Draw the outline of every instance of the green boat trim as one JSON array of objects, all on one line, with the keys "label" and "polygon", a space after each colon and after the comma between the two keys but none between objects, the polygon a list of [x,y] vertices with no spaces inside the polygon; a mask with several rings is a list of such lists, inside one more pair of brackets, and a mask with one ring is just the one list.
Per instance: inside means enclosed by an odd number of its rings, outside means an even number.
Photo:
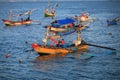
[{"label": "green boat trim", "polygon": [[53,17],[55,15],[51,13],[44,13],[44,16],[47,17]]}]

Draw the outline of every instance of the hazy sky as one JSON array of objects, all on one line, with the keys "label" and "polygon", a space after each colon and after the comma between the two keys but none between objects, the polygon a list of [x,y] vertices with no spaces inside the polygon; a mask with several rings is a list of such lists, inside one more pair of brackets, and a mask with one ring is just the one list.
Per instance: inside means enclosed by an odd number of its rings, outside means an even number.
[{"label": "hazy sky", "polygon": [[[0,2],[19,2],[26,1],[24,2],[29,1],[35,1],[33,2],[40,1],[49,1],[47,0],[0,0]],[[48,0],[51,1],[108,1],[106,0]]]}]

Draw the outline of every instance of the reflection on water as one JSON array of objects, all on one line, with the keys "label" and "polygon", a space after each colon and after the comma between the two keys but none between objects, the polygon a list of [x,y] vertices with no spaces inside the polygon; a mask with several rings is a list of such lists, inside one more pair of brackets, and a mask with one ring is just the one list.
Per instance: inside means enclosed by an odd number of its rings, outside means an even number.
[{"label": "reflection on water", "polygon": [[41,61],[51,60],[55,58],[62,57],[63,57],[68,54],[60,53],[59,54],[47,55],[35,57],[37,58],[35,59],[36,61],[43,60]]},{"label": "reflection on water", "polygon": [[61,67],[66,68],[64,67],[70,65],[70,63],[74,62],[75,64],[74,60],[79,60],[80,61],[84,60],[85,61],[86,60],[87,62],[87,60],[92,58],[93,56],[88,55],[87,52],[77,52],[75,53],[71,53],[67,54],[61,53],[62,54],[58,53],[60,54],[47,55],[41,56],[37,56],[33,62],[33,67],[34,69],[40,71],[38,70],[42,71],[40,70],[45,71],[55,69],[57,69]]},{"label": "reflection on water", "polygon": [[34,69],[40,71],[38,70],[42,71],[41,70],[43,71],[47,71],[52,69],[55,68],[59,67],[59,61],[57,64],[56,61],[60,59],[65,59],[63,58],[67,55],[65,54],[54,54],[52,55],[47,55],[41,56],[37,56],[33,62],[33,67]]},{"label": "reflection on water", "polygon": [[79,58],[82,54],[88,54],[84,52],[87,52],[88,49],[83,49],[85,50],[81,50],[75,51],[71,53],[61,53],[49,55],[44,55],[40,56],[42,55],[36,57],[35,61],[44,61],[56,59],[60,57],[64,57],[63,58],[68,55],[73,54],[75,55],[75,58]]}]

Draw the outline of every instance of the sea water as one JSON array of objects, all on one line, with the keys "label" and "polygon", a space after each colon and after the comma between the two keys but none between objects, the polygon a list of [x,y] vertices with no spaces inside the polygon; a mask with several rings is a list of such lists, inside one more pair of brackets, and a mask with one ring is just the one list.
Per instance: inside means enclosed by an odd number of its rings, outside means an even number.
[{"label": "sea water", "polygon": [[[56,2],[58,3],[58,7],[56,7],[56,19],[63,19],[69,17],[76,16],[74,15],[79,15],[83,12],[86,12],[90,14],[90,15],[94,20],[89,26],[89,27],[82,31],[81,35],[83,40],[88,43],[109,47],[117,49],[117,51],[113,53],[111,50],[97,47],[89,46],[88,50],[85,52],[77,52],[68,54],[64,56],[57,56],[59,55],[52,56],[40,57],[36,52],[32,51],[25,52],[27,51],[25,50],[31,50],[31,44],[33,43],[37,43],[42,44],[42,38],[43,40],[45,34],[45,30],[44,26],[49,24],[53,20],[50,18],[44,18],[43,11],[48,5],[46,0],[46,2],[0,2],[0,19],[8,19],[9,12],[12,11],[13,14],[16,14],[23,13],[28,10],[35,9],[32,13],[30,17],[32,20],[39,21],[35,23],[35,22],[28,26],[24,25],[20,26],[6,27],[5,26],[1,20],[0,23],[0,80],[120,80],[120,26],[120,21],[118,21],[118,25],[107,26],[106,19],[111,20],[116,17],[120,18],[120,2],[118,1],[66,1]],[[67,44],[68,42],[77,38],[73,35],[70,36],[64,37]],[[55,4],[56,3],[55,1],[50,3],[51,6]],[[6,59],[6,54],[7,54],[11,55],[7,58]],[[16,20],[19,18],[15,17],[12,19]],[[42,24],[38,24],[38,22],[41,22]],[[82,56],[81,54],[86,54],[86,56],[84,55]],[[24,42],[28,42],[27,44]]]}]

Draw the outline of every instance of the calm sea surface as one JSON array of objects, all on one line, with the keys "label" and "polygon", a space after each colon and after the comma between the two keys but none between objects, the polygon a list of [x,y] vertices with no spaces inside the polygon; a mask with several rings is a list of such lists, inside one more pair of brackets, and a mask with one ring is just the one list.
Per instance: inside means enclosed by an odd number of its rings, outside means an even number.
[{"label": "calm sea surface", "polygon": [[[45,30],[43,27],[51,22],[51,18],[45,19],[43,16],[43,11],[46,6],[47,6],[47,2],[15,2],[11,3],[5,2],[0,2],[0,19],[8,19],[9,11],[12,10],[12,12],[16,14],[18,13],[22,13],[28,10],[35,9],[36,9],[31,15],[31,20],[36,20],[42,22],[41,26],[36,24],[38,23],[31,23],[33,24],[29,26],[9,27],[5,27],[2,21],[0,21],[0,80],[120,80],[120,20],[117,25],[107,27],[106,21],[107,19],[111,20],[116,17],[120,17],[120,2],[95,1],[80,1],[76,2],[72,1],[74,2],[58,2],[58,6],[56,9],[56,19],[60,19],[73,16],[75,15],[79,15],[83,12],[81,11],[87,12],[91,13],[90,14],[95,20],[91,25],[82,32],[82,38],[88,43],[100,45],[110,47],[117,49],[116,53],[115,53],[108,49],[106,49],[95,47],[89,46],[88,51],[82,53],[89,54],[93,55],[93,57],[89,57],[91,55],[82,55],[81,56],[81,52],[71,53],[65,56],[58,55],[52,56],[41,57],[36,53],[34,51],[30,52],[25,52],[25,50],[30,50],[32,46],[28,45],[31,44],[35,42],[40,43],[42,43],[42,39],[44,38]],[[77,38],[72,35],[65,38],[66,42],[68,42],[73,39]],[[6,59],[5,55],[9,52],[10,56],[11,57],[7,58]],[[57,2],[51,2],[51,5],[53,5]],[[29,44],[24,43],[26,40]],[[18,60],[22,60],[21,64]],[[12,19],[16,19],[16,16],[15,18]]]}]

